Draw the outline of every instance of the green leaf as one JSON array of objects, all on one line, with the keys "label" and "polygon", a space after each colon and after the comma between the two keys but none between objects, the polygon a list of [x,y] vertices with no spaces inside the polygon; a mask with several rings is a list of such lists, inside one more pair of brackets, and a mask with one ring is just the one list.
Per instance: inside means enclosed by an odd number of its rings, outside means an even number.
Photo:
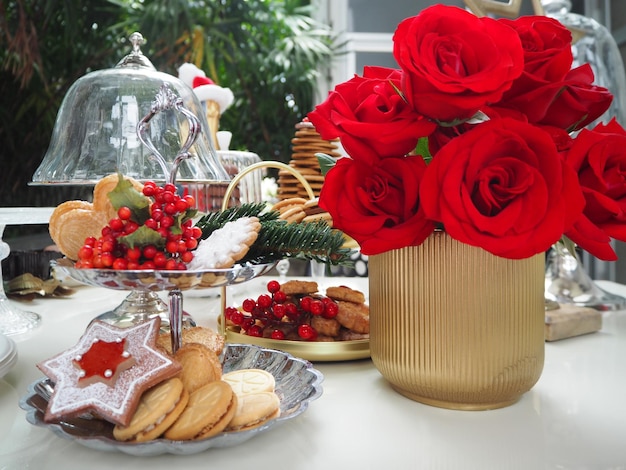
[{"label": "green leaf", "polygon": [[131,209],[132,213],[131,219],[141,225],[150,217],[150,199],[145,196],[134,188],[130,180],[124,179],[122,175],[118,172],[118,183],[114,189],[108,194],[109,199],[116,210],[125,206]]},{"label": "green leaf", "polygon": [[321,169],[322,175],[326,175],[329,170],[336,164],[336,159],[327,154],[319,153],[314,154],[317,158]]},{"label": "green leaf", "polygon": [[119,238],[119,242],[124,244],[130,248],[134,248],[136,246],[143,247],[152,244],[159,248],[165,247],[165,239],[156,231],[142,224],[137,230],[130,234]]},{"label": "green leaf", "polygon": [[430,153],[428,143],[428,137],[421,137],[419,139],[414,152],[418,155],[421,155],[427,164],[432,160],[432,156]]}]

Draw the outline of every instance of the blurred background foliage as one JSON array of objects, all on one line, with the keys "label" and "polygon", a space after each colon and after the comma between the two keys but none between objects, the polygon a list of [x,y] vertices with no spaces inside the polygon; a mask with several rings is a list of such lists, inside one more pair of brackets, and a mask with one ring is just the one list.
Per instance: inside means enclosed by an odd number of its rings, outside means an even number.
[{"label": "blurred background foliage", "polygon": [[0,0],[0,202],[1,206],[51,206],[68,199],[89,197],[92,188],[27,186],[47,149],[58,110],[68,88],[79,78],[89,72],[112,67],[131,50],[127,37],[138,30],[148,42],[141,49],[159,70],[176,76],[178,67],[185,62],[193,62],[218,84],[232,89],[236,100],[222,117],[219,128],[233,132],[231,148],[254,151],[266,160],[288,161],[295,125],[313,108],[316,79],[326,68],[333,55],[333,38],[328,26],[312,20],[310,0],[89,0]]}]

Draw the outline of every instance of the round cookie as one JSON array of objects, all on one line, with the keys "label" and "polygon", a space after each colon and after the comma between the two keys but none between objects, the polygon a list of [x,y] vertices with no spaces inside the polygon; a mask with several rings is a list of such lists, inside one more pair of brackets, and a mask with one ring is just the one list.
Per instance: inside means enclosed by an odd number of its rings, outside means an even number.
[{"label": "round cookie", "polygon": [[184,389],[191,394],[201,387],[209,383],[220,379],[222,375],[222,371],[221,364],[217,355],[205,346],[198,343],[186,343],[174,354],[174,359],[178,361],[182,367],[179,377],[182,382]]},{"label": "round cookie", "polygon": [[239,396],[250,393],[265,392],[273,392],[275,387],[275,377],[270,373],[261,369],[241,369],[229,372],[223,375],[222,380],[229,384],[235,393]]},{"label": "round cookie", "polygon": [[256,393],[245,394],[238,397],[238,403],[235,413],[226,430],[238,431],[251,429],[260,426],[271,419],[280,416],[280,401],[277,395],[273,392],[258,392]]},{"label": "round cookie", "polygon": [[123,441],[144,442],[155,439],[165,432],[176,420],[184,410],[188,402],[189,395],[184,388],[181,380],[177,378],[171,378],[150,389],[142,395],[138,406],[128,426],[116,425],[113,430],[113,435],[116,440]]},{"label": "round cookie", "polygon": [[219,380],[210,383],[200,388],[191,394],[186,408],[176,421],[165,433],[165,438],[173,440],[201,439],[211,437],[223,431],[233,418],[237,409],[237,397],[230,386],[225,382]]},{"label": "round cookie", "polygon": [[58,239],[61,228],[59,221],[60,217],[66,213],[74,209],[93,210],[93,204],[89,202],[81,200],[69,200],[71,201],[66,201],[58,205],[53,211],[50,217],[49,224],[49,232],[53,240]]},{"label": "round cookie", "polygon": [[58,223],[59,227],[56,234],[56,238],[52,237],[61,252],[68,258],[72,260],[77,260],[79,250],[84,244],[86,238],[91,237],[97,238],[100,237],[102,229],[107,224],[107,220],[104,214],[96,211],[84,209],[73,209],[59,216]]}]

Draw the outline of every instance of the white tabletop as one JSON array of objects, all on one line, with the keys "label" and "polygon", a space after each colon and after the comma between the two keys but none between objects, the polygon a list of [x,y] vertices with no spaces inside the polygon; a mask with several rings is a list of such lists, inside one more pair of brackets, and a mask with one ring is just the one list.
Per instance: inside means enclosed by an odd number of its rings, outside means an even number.
[{"label": "white tabletop", "polygon": [[[191,456],[165,455],[149,458],[94,451],[58,437],[48,430],[29,425],[17,403],[29,384],[42,376],[34,364],[75,344],[89,322],[95,316],[118,305],[127,293],[82,286],[71,298],[38,299],[28,304],[28,309],[40,313],[43,319],[40,327],[26,335],[12,337],[18,346],[19,362],[0,382],[0,469],[79,469],[144,468],[153,470],[178,468],[219,469],[461,469],[465,470],[516,469],[626,469],[626,311],[604,313],[602,330],[597,333],[546,344],[546,359],[543,374],[537,385],[516,404],[500,410],[471,412],[445,410],[414,402],[394,392],[373,366],[369,359],[342,363],[319,363],[315,365],[324,375],[324,393],[300,416],[253,438],[241,447],[211,450]],[[184,298],[184,307],[200,325],[215,326],[220,301],[215,297],[200,297],[195,293]],[[261,282],[254,281],[235,288],[228,298],[263,292]],[[367,291],[366,279],[350,278],[337,281]],[[607,290],[626,296],[626,287],[608,282],[598,282]]]}]

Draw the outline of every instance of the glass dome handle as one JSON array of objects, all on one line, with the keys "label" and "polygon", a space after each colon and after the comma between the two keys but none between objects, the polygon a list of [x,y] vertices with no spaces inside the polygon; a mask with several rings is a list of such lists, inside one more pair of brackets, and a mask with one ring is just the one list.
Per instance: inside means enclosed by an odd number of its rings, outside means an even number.
[{"label": "glass dome handle", "polygon": [[[192,146],[195,142],[201,130],[201,125],[199,119],[191,112],[184,107],[182,98],[177,95],[164,83],[157,93],[154,100],[151,104],[151,108],[149,113],[141,119],[137,125],[137,133],[140,140],[153,154],[149,157],[156,161],[161,167],[169,183],[175,184],[178,167],[184,160],[193,156],[189,151]],[[154,145],[148,134],[151,119],[160,112],[172,109],[181,113],[185,116],[188,122],[189,130],[186,141],[173,161],[171,168],[168,168],[166,161]]]}]

